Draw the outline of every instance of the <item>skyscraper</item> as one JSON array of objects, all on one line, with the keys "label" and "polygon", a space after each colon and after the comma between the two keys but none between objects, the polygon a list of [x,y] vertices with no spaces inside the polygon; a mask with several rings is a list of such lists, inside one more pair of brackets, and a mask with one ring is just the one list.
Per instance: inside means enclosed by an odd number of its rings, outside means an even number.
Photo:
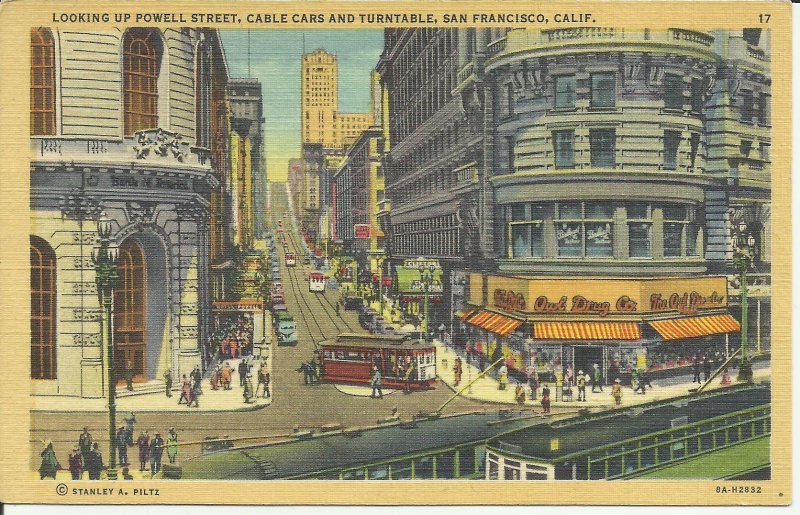
[{"label": "skyscraper", "polygon": [[301,117],[302,143],[320,143],[327,148],[339,147],[340,141],[336,125],[336,121],[338,101],[338,66],[336,56],[328,53],[322,49],[318,49],[312,52],[303,55],[301,63]]}]

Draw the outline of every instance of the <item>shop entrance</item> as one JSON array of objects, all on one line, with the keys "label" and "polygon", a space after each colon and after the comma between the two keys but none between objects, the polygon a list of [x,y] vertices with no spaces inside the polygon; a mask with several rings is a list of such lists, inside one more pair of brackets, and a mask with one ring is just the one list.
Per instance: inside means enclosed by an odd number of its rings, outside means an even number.
[{"label": "shop entrance", "polygon": [[[586,374],[593,376],[594,364],[598,364],[600,368],[602,377],[602,382],[607,384],[605,357],[605,347],[599,346],[587,346],[574,346],[569,349],[572,354],[572,359],[574,366],[574,373],[577,374],[581,369]],[[565,355],[565,360],[568,359],[568,355]]]}]

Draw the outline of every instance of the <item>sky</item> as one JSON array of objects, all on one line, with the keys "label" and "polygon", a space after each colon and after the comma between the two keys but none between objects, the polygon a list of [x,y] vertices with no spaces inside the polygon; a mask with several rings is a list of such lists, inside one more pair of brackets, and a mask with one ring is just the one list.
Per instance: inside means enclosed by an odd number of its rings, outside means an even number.
[{"label": "sky", "polygon": [[231,78],[255,78],[261,80],[264,102],[265,134],[267,173],[269,181],[286,181],[288,160],[300,156],[300,63],[303,52],[303,35],[305,35],[305,52],[311,52],[319,47],[337,55],[339,71],[338,83],[339,95],[339,112],[365,112],[369,111],[370,89],[370,74],[376,65],[383,48],[383,30],[253,30],[249,31],[250,49],[250,72],[248,76],[248,30],[220,30]]}]

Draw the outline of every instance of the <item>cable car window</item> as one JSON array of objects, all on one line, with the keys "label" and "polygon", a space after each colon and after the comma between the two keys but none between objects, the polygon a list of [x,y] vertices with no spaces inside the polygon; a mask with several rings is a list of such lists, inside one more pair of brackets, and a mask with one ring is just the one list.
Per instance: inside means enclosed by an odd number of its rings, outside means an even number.
[{"label": "cable car window", "polygon": [[527,471],[526,474],[526,480],[547,480],[547,475],[546,473],[534,472]]},{"label": "cable car window", "polygon": [[454,472],[454,452],[437,455],[437,479],[451,479],[455,477]]},{"label": "cable car window", "polygon": [[468,448],[459,450],[459,473],[461,477],[469,476],[475,473],[475,448]]},{"label": "cable car window", "polygon": [[411,480],[411,462],[412,461],[408,460],[401,461],[395,462],[391,464],[392,478],[394,480]]},{"label": "cable car window", "polygon": [[388,480],[388,466],[386,465],[375,467],[376,468],[370,468],[368,471],[369,476],[367,477],[371,480]]},{"label": "cable car window", "polygon": [[506,465],[504,469],[504,480],[520,480],[520,468],[513,468],[507,465]]},{"label": "cable car window", "polygon": [[433,475],[433,457],[423,457],[415,460],[415,479],[432,479]]}]

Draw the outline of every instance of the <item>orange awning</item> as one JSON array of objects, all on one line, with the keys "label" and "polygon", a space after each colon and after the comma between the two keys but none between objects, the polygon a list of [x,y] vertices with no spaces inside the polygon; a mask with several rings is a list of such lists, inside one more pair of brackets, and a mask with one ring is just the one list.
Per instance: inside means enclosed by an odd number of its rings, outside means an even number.
[{"label": "orange awning", "polygon": [[478,327],[483,328],[482,324],[494,314],[493,312],[489,311],[482,311],[470,318],[467,322]]},{"label": "orange awning", "polygon": [[633,322],[534,322],[533,327],[533,338],[538,339],[592,340],[641,340],[641,327],[639,323]]},{"label": "orange awning", "polygon": [[673,340],[705,336],[717,334],[736,332],[741,330],[740,324],[734,317],[729,314],[714,315],[655,321],[648,322],[665,340]]},{"label": "orange awning", "polygon": [[477,312],[479,310],[472,309],[468,309],[464,311],[460,311],[456,313],[457,317],[461,320],[464,321]]},{"label": "orange awning", "polygon": [[469,319],[468,323],[485,330],[493,332],[501,336],[506,336],[512,332],[520,326],[522,322],[507,316],[489,311],[482,311]]}]

